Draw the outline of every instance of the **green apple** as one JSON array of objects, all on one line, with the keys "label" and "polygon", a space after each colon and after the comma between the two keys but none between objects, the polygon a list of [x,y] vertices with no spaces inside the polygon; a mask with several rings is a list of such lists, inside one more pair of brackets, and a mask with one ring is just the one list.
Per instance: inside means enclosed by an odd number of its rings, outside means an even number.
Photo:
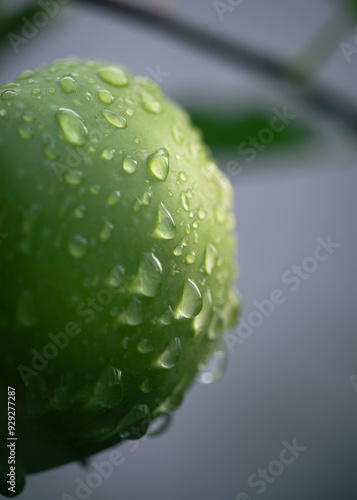
[{"label": "green apple", "polygon": [[16,388],[19,462],[25,472],[34,472],[85,457],[119,441],[142,436],[153,419],[176,408],[200,367],[217,348],[222,332],[236,323],[239,302],[233,287],[236,273],[234,224],[231,184],[215,164],[197,129],[193,127],[186,112],[163,96],[156,84],[145,78],[133,76],[122,67],[102,62],[69,59],[57,61],[34,71],[26,71],[12,82],[0,88],[0,235],[0,330],[6,351],[2,357],[1,380],[3,392],[9,386]]}]

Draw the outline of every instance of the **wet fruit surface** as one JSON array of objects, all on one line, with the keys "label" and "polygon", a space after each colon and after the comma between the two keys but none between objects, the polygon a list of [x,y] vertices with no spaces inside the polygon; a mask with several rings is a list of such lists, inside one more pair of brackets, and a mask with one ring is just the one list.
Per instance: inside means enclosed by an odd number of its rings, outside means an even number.
[{"label": "wet fruit surface", "polygon": [[[7,352],[3,359],[1,384],[17,383],[22,407],[20,428],[22,444],[20,460],[26,472],[33,472],[86,456],[126,438],[138,438],[145,433],[150,422],[178,406],[186,389],[213,352],[220,352],[218,343],[224,330],[234,325],[239,309],[238,299],[232,288],[235,277],[235,244],[231,186],[215,164],[196,130],[183,110],[165,98],[154,83],[144,78],[134,77],[121,67],[93,61],[63,60],[23,75],[0,89],[0,232],[9,235],[0,246],[0,331],[6,338]],[[206,384],[211,376],[202,376]]]}]

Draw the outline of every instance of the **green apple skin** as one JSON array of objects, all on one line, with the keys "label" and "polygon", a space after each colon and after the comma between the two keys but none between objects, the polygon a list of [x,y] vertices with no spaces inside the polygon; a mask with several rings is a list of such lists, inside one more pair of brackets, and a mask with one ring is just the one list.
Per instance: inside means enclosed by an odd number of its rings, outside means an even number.
[{"label": "green apple skin", "polygon": [[223,331],[236,323],[239,306],[233,286],[236,275],[234,222],[231,185],[215,164],[198,131],[191,124],[188,115],[178,106],[164,97],[157,85],[145,78],[134,77],[121,67],[109,63],[66,59],[24,74],[0,89],[0,327],[6,351],[2,358],[1,381],[3,390],[13,382],[17,391],[20,461],[25,472],[36,472],[89,455],[127,438],[136,439],[144,434],[150,420],[177,407],[199,368],[216,348]]}]

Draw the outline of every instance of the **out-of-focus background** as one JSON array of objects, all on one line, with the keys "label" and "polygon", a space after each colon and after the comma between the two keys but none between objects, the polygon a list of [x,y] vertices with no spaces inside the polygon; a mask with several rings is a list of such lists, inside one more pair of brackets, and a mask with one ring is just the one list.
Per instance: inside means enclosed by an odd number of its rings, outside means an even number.
[{"label": "out-of-focus background", "polygon": [[[357,131],[322,110],[318,112],[285,86],[269,80],[259,71],[250,71],[136,21],[72,1],[48,0],[48,3],[66,6],[35,34],[14,47],[4,32],[0,49],[1,85],[14,78],[22,71],[67,55],[108,60],[121,63],[134,73],[153,77],[168,95],[189,109],[195,122],[201,125],[219,164],[233,182],[239,242],[240,275],[237,285],[243,297],[244,309],[240,325],[225,338],[228,366],[225,376],[213,385],[197,383],[189,392],[181,408],[175,413],[173,425],[162,435],[119,446],[125,461],[97,486],[80,498],[134,500],[247,500],[356,499],[357,429],[357,275],[356,268],[357,246],[356,224],[357,206]],[[341,3],[327,0],[156,0],[142,3],[283,61],[301,60],[308,65],[320,65],[311,85],[326,88],[357,106],[357,16],[353,19],[353,10],[342,12]],[[92,470],[74,463],[29,477],[20,500],[74,499],[78,478],[86,482]],[[272,116],[285,116],[282,131],[266,132]],[[12,0],[0,2],[1,8],[13,11],[26,3]],[[280,290],[280,305],[267,304],[276,289]],[[97,464],[108,459],[109,450],[91,458]],[[247,154],[251,134],[259,139]]]}]

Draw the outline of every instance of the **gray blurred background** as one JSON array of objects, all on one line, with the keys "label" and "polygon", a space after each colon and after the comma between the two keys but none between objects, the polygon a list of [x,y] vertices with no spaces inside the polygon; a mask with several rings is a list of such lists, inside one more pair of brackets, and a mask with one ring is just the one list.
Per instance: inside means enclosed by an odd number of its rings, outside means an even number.
[{"label": "gray blurred background", "polygon": [[[312,111],[258,74],[246,71],[126,18],[69,2],[65,10],[15,53],[10,43],[2,46],[0,84],[7,82],[24,70],[69,55],[110,60],[121,63],[134,73],[148,75],[158,67],[166,74],[159,83],[170,97],[189,107],[193,104],[203,109],[246,109],[259,103],[273,116],[273,108],[286,108],[314,132],[308,138],[286,149],[274,148],[259,153],[252,163],[238,152],[239,140],[234,149],[216,151],[216,159],[233,182],[239,242],[240,275],[237,284],[244,301],[243,321],[247,321],[274,289],[282,290],[285,301],[240,343],[234,342],[243,332],[237,328],[226,338],[228,367],[224,377],[212,385],[197,384],[192,387],[168,431],[160,436],[118,446],[125,460],[88,498],[107,500],[247,500],[356,499],[357,433],[357,278],[356,265],[357,247],[356,224],[357,202],[356,135],[330,117]],[[297,56],[334,13],[336,2],[325,0],[244,0],[219,18],[212,0],[146,0],[145,4],[167,9],[177,17],[286,60]],[[357,16],[354,28],[342,30],[334,50],[314,80],[357,104]],[[75,463],[29,477],[21,500],[74,499],[78,477],[86,482],[91,471]],[[283,276],[315,253],[318,238],[325,240],[329,235],[338,248],[314,269],[294,292]],[[295,439],[301,450],[292,463],[282,468],[277,462],[286,442],[293,444]],[[356,49],[347,61],[340,46],[341,41]],[[109,457],[109,450],[91,458],[98,464]],[[256,484],[260,469],[268,469],[268,479]],[[12,8],[20,2],[2,2]]]}]

